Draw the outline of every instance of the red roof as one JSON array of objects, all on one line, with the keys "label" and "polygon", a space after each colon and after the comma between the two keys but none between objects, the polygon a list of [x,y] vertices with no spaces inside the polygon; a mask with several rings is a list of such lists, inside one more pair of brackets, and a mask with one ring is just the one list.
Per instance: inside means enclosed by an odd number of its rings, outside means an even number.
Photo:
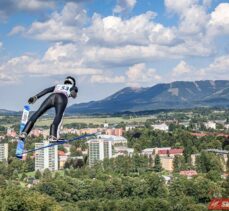
[{"label": "red roof", "polygon": [[206,133],[191,133],[191,135],[198,137],[203,137],[207,135]]},{"label": "red roof", "polygon": [[192,135],[198,137],[210,136],[225,137],[227,138],[229,135],[229,134],[219,133],[189,133]]},{"label": "red roof", "polygon": [[168,150],[159,150],[158,154],[162,155],[167,154],[179,154],[183,153],[183,149],[172,149]]},{"label": "red roof", "polygon": [[217,133],[216,136],[221,137],[225,137],[225,138],[229,137],[229,134],[219,133]]},{"label": "red roof", "polygon": [[198,173],[194,170],[188,170],[184,171],[180,171],[180,175],[187,176],[196,176],[197,174]]},{"label": "red roof", "polygon": [[64,156],[65,154],[65,152],[64,151],[58,150],[58,155],[60,156]]}]

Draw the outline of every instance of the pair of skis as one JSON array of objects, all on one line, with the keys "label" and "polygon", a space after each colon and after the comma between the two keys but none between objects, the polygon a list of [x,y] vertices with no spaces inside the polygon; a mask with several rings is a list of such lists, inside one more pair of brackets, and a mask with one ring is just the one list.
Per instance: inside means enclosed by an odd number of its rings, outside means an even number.
[{"label": "pair of skis", "polygon": [[[25,105],[23,110],[20,126],[19,130],[21,134],[21,132],[22,132],[27,122],[29,117],[30,107],[29,105]],[[22,159],[24,150],[24,140],[18,139],[18,141],[16,151],[16,157],[19,157],[17,158]]]},{"label": "pair of skis", "polygon": [[[90,137],[99,135],[99,133],[94,133],[92,134],[87,134],[68,140],[59,140],[55,142],[42,147],[37,148],[30,150],[24,150],[24,141],[19,139],[17,144],[16,153],[16,157],[20,159],[22,159],[23,155],[28,153],[33,152],[47,148],[68,143],[79,140]],[[20,132],[22,132],[24,128],[27,121],[28,121],[29,115],[30,107],[26,105],[27,106],[24,106],[21,122],[20,127]]]}]

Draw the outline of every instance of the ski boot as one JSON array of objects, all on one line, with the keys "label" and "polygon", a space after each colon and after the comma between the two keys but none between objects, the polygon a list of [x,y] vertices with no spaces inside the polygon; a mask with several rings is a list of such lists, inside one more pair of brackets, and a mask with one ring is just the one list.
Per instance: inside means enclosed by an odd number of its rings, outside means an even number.
[{"label": "ski boot", "polygon": [[20,133],[21,134],[17,137],[21,140],[24,141],[27,136],[27,133],[25,132],[24,132]]},{"label": "ski boot", "polygon": [[58,141],[58,140],[55,136],[51,135],[48,137],[48,141],[51,142],[53,142],[54,143]]}]

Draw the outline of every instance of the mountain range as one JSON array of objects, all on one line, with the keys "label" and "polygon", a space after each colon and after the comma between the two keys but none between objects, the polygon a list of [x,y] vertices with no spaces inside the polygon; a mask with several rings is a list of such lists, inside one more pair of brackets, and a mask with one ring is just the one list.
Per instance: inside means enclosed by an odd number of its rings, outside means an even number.
[{"label": "mountain range", "polygon": [[[128,87],[124,88],[110,96],[98,101],[92,101],[85,103],[81,103],[72,105],[67,108],[65,114],[68,115],[85,115],[106,114],[110,114],[134,112],[138,112],[143,113],[148,112],[153,112],[159,110],[187,109],[201,107],[220,107],[229,108],[229,80],[217,80],[215,81],[209,80],[203,81],[177,81],[170,83],[163,83],[155,85],[151,87],[143,88],[138,88]],[[0,115],[20,115],[20,112],[6,110],[4,109],[0,109]],[[53,110],[52,112],[48,112],[48,114],[53,114]]]},{"label": "mountain range", "polygon": [[0,115],[5,115],[3,116],[10,115],[17,115],[20,113],[18,112],[4,109],[0,109]]},{"label": "mountain range", "polygon": [[151,87],[143,88],[137,88],[127,87],[117,92],[110,96],[98,101],[93,101],[86,103],[75,104],[67,108],[66,113],[71,114],[109,114],[127,112],[135,112],[151,110],[166,109],[180,109],[200,107],[229,107],[229,80],[218,80],[214,81],[210,80],[206,80],[204,81],[195,81],[191,82],[187,81],[178,81],[170,83],[163,83],[155,85]]}]

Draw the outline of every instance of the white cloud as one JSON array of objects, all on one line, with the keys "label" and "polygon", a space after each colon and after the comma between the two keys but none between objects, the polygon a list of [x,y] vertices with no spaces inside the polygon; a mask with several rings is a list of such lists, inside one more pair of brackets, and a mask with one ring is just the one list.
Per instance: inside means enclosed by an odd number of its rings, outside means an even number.
[{"label": "white cloud", "polygon": [[178,14],[183,13],[189,8],[193,5],[197,3],[197,0],[181,0],[177,1],[171,0],[165,0],[165,5],[168,11],[177,13]]},{"label": "white cloud", "polygon": [[[137,16],[134,16],[125,20],[120,17],[112,16],[102,17],[96,13],[92,18],[91,23],[88,27],[83,27],[86,22],[87,24],[88,18],[86,13],[87,12],[74,3],[67,3],[61,13],[54,12],[49,19],[43,22],[34,22],[25,33],[28,36],[34,39],[57,41],[72,41],[85,43],[87,42],[91,45],[103,45],[107,46],[116,45],[146,45],[155,43],[162,44],[170,44],[174,42],[176,38],[174,30],[170,28],[165,27],[161,24],[153,22],[153,18],[155,17],[155,13],[150,11]],[[17,28],[12,30],[11,34],[17,32],[19,28]]]},{"label": "white cloud", "polygon": [[112,16],[108,16],[104,18],[99,15],[94,15],[92,19],[92,23],[89,27],[84,29],[84,34],[88,39],[90,43],[97,43],[102,44],[107,46],[110,45],[148,45],[154,43],[163,44],[167,44],[172,43],[175,39],[175,34],[173,29],[167,28],[160,24],[154,23],[152,19],[156,16],[154,12],[149,11],[140,15],[131,17],[131,18],[125,20],[120,17]]},{"label": "white cloud", "polygon": [[218,35],[227,34],[229,33],[229,3],[222,3],[218,4],[216,8],[210,13],[208,13],[208,8],[211,4],[211,0],[183,0],[177,1],[169,0],[165,0],[165,5],[168,11],[177,14],[179,18],[179,23],[177,29],[177,36],[182,39],[187,40],[184,42],[188,43],[190,41],[199,41],[200,45],[205,46],[209,45],[211,48],[215,48],[213,40],[217,38]]},{"label": "white cloud", "polygon": [[[184,28],[181,23],[180,31],[173,27],[167,27],[154,21],[155,13],[151,11],[125,19],[120,17],[112,16],[103,17],[95,13],[90,22],[85,11],[75,3],[67,3],[61,12],[54,12],[47,21],[39,22],[35,22],[26,30],[25,35],[35,39],[57,41],[70,41],[75,43],[81,54],[90,65],[94,63],[104,66],[115,64],[130,65],[137,63],[152,61],[159,58],[182,58],[186,56],[205,56],[210,54],[212,49],[208,42],[206,42],[204,34],[195,35],[189,36],[188,34],[183,36],[181,32],[190,29],[192,33],[199,31],[205,20],[202,16],[197,16],[192,24],[190,19],[185,19],[183,23],[187,22]],[[19,31],[24,31],[19,27],[12,30],[9,34],[13,34]],[[191,11],[189,17],[193,16]],[[196,21],[200,18],[202,21]],[[186,27],[187,24],[191,27]]]},{"label": "white cloud", "polygon": [[19,26],[15,26],[8,34],[10,36],[18,34],[23,33],[26,31],[25,27],[18,25]]},{"label": "white cloud", "polygon": [[198,0],[183,0],[177,1],[169,0],[165,0],[165,5],[168,11],[171,12],[176,13],[179,17],[180,20],[178,29],[181,34],[189,34],[196,35],[199,33],[203,33],[206,25],[209,19],[209,14],[207,14],[207,9],[209,5],[209,1],[203,0],[205,1],[201,2]]},{"label": "white cloud", "polygon": [[213,62],[208,65],[207,67],[201,68],[200,69],[196,68],[195,72],[196,72],[194,76],[191,77],[195,77],[199,76],[202,79],[220,80],[227,80],[229,77],[229,73],[228,69],[229,65],[229,54],[221,56],[220,57],[216,57]]},{"label": "white cloud", "polygon": [[3,44],[4,43],[0,42],[0,48],[2,48]]},{"label": "white cloud", "polygon": [[142,86],[150,85],[161,80],[161,76],[157,74],[155,69],[151,68],[147,68],[146,64],[142,63],[140,63],[129,67],[127,71],[126,70],[125,75],[118,75],[120,76],[115,75],[111,72],[104,71],[103,74],[100,74],[92,75],[90,81],[94,83],[124,83],[131,86],[135,86],[144,85]]},{"label": "white cloud", "polygon": [[229,78],[229,55],[223,55],[225,56],[221,56],[215,59],[213,63],[211,63],[207,69],[207,71],[209,71],[213,72],[218,75],[219,73],[219,75],[223,74],[227,74]]},{"label": "white cloud", "polygon": [[11,14],[19,11],[28,12],[40,11],[46,9],[53,9],[55,6],[55,1],[51,0],[1,0],[0,3],[0,19],[5,20],[7,20],[8,16],[11,15]]},{"label": "white cloud", "polygon": [[214,34],[221,34],[225,33],[228,34],[229,32],[229,3],[220,3],[211,14],[211,18],[208,25],[209,29],[209,33]]},{"label": "white cloud", "polygon": [[[211,53],[211,47],[205,38],[204,34],[195,32],[200,31],[206,19],[202,17],[206,14],[198,7],[194,7],[187,13],[189,18],[184,19],[181,23],[179,30],[174,27],[167,27],[154,21],[155,13],[151,11],[125,19],[120,17],[112,16],[103,17],[98,14],[94,14],[91,20],[87,17],[86,11],[74,3],[67,3],[61,12],[52,14],[49,19],[43,22],[34,22],[24,34],[35,39],[57,41],[67,41],[76,42],[77,47],[81,48],[82,54],[87,57],[88,62],[104,63],[104,65],[111,64],[119,64],[123,62],[124,65],[132,65],[137,62],[153,61],[155,59],[167,57],[168,58],[181,58],[188,55],[193,56],[205,56]],[[200,15],[193,16],[196,10],[200,11]],[[194,32],[197,34],[188,35]],[[15,33],[13,28],[11,33]],[[192,16],[195,21],[192,20]]]},{"label": "white cloud", "polygon": [[170,80],[168,81],[185,80],[212,80],[224,80],[229,78],[229,73],[228,69],[229,65],[229,55],[226,55],[215,58],[214,61],[205,67],[200,68],[191,66],[184,61],[180,61],[178,65],[174,67],[170,77],[169,76]]},{"label": "white cloud", "polygon": [[101,74],[101,70],[90,66],[84,65],[83,60],[77,54],[77,50],[74,45],[70,44],[63,45],[59,43],[48,49],[42,58],[32,55],[24,55],[10,59],[1,65],[0,64],[0,69],[1,75],[7,75],[8,72],[16,78],[20,79],[25,74],[32,76],[39,76],[62,75],[70,74],[79,75],[84,75]]},{"label": "white cloud", "polygon": [[[193,78],[200,78],[207,72],[206,68],[198,72],[195,68],[188,65],[184,60],[188,57],[196,56],[201,57],[211,56],[215,49],[212,40],[215,36],[210,36],[209,29],[212,28],[217,29],[220,27],[227,28],[228,23],[226,11],[229,4],[220,4],[211,14],[207,13],[208,0],[183,0],[179,1],[165,0],[167,10],[179,15],[179,22],[178,26],[169,27],[159,23],[155,19],[156,14],[150,11],[134,16],[126,18],[114,16],[110,16],[104,17],[98,14],[94,14],[91,19],[87,16],[87,12],[77,4],[72,2],[66,3],[62,11],[57,12],[53,12],[47,20],[34,22],[27,29],[22,26],[15,26],[8,35],[14,35],[20,33],[31,38],[36,39],[56,42],[40,57],[24,55],[17,58],[21,61],[12,65],[12,62],[15,58],[4,63],[0,67],[6,71],[12,69],[15,73],[19,75],[18,70],[24,70],[30,74],[45,75],[72,73],[84,75],[87,74],[91,76],[90,81],[98,83],[104,82],[109,83],[150,83],[153,81],[160,80],[160,76],[152,68],[154,61],[163,62],[169,59],[181,61],[170,73],[171,78],[179,79],[183,76]],[[122,75],[117,76],[114,72],[118,68],[123,70],[129,67],[128,71]],[[109,75],[107,71],[108,68],[113,74]],[[23,56],[28,57],[27,60]]]},{"label": "white cloud", "polygon": [[65,5],[63,9],[60,13],[56,12],[52,13],[51,17],[47,20],[43,22],[34,22],[31,26],[26,32],[25,35],[31,37],[35,39],[43,40],[60,41],[77,41],[81,39],[81,27],[86,23],[87,19],[87,15],[86,10],[82,9],[79,5],[71,2],[70,2]]},{"label": "white cloud", "polygon": [[[54,61],[52,62],[58,61],[62,61],[69,60],[74,58],[75,60],[76,55],[80,53],[76,51],[78,51],[77,46],[71,43],[63,45],[62,43],[56,43],[56,44],[50,47],[45,53],[43,58],[47,61]],[[79,59],[76,60],[79,61]]]},{"label": "white cloud", "polygon": [[55,5],[53,1],[36,0],[22,0],[18,1],[14,1],[14,5],[15,3],[18,10],[32,11],[35,11],[44,9],[49,8],[54,8]]},{"label": "white cloud", "polygon": [[113,10],[114,13],[121,13],[125,12],[130,11],[134,8],[137,2],[137,0],[117,0],[117,3],[114,9]]},{"label": "white cloud", "polygon": [[1,85],[4,84],[14,84],[19,81],[18,80],[16,77],[9,75],[6,74],[1,72],[1,69],[0,72],[0,79]]},{"label": "white cloud", "polygon": [[182,14],[179,29],[181,33],[192,34],[203,32],[205,26],[209,19],[209,15],[206,12],[205,8],[201,6],[197,5],[194,5],[188,9]]},{"label": "white cloud", "polygon": [[157,59],[164,58],[168,55],[168,52],[166,52],[166,48],[161,47],[157,45],[143,46],[134,46],[128,45],[128,46],[112,48],[107,48],[93,47],[86,49],[84,49],[84,55],[85,61],[86,61],[92,65],[99,65],[104,67],[121,66],[127,66],[135,64],[137,62],[147,61],[151,61],[151,62]]},{"label": "white cloud", "polygon": [[133,84],[146,83],[152,84],[156,81],[158,81],[162,78],[156,73],[156,70],[151,68],[147,68],[145,64],[143,63],[139,63],[141,64],[136,64],[129,68],[127,72],[126,71],[127,81],[129,84]]},{"label": "white cloud", "polygon": [[170,82],[175,81],[208,80],[220,80],[224,79],[229,78],[229,73],[228,69],[229,65],[229,55],[225,55],[217,58],[210,64],[205,67],[200,68],[192,66],[183,60],[182,60],[173,68],[171,72],[166,73],[166,76],[158,74],[156,70],[152,68],[147,68],[146,63],[141,63],[130,66],[124,75],[118,76],[113,75],[112,72],[108,75],[105,70],[102,74],[91,75],[90,81],[94,83],[122,83],[126,84],[130,86],[149,86],[156,83],[163,81]]},{"label": "white cloud", "polygon": [[125,77],[123,76],[116,76],[110,75],[110,76],[102,74],[98,75],[92,75],[90,81],[93,83],[103,83],[101,84],[108,83],[124,83],[125,81]]},{"label": "white cloud", "polygon": [[188,65],[185,61],[183,61],[183,60],[178,63],[180,64],[177,64],[177,66],[173,68],[172,73],[173,76],[177,76],[186,74],[192,72],[192,67]]}]

